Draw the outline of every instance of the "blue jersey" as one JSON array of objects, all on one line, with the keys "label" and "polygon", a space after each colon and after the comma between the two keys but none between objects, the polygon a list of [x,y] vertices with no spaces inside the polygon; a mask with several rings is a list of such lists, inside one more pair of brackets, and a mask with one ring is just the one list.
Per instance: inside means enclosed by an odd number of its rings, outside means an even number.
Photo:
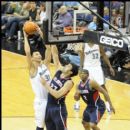
[{"label": "blue jersey", "polygon": [[103,99],[102,101],[101,99],[98,91],[92,88],[91,87],[89,82],[90,82],[89,78],[84,85],[82,82],[82,80],[80,83],[78,87],[78,88],[80,92],[80,94],[83,100],[88,106],[89,107],[95,107],[99,106],[103,103]]},{"label": "blue jersey", "polygon": [[[60,71],[61,70],[57,71],[55,75],[50,84],[51,87],[56,90],[60,90],[68,80],[71,80],[71,78],[62,78],[59,76],[63,73]],[[58,99],[57,99],[50,94],[48,96],[48,104],[64,104],[65,102],[65,98],[68,92],[66,94]]]}]

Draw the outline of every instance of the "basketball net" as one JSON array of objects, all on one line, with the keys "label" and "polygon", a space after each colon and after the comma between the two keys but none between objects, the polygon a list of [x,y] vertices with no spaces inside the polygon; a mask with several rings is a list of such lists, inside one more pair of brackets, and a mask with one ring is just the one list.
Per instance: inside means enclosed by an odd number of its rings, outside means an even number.
[{"label": "basketball net", "polygon": [[69,50],[73,51],[77,53],[82,50],[82,44],[84,43],[70,43],[69,45],[68,43],[67,50]]}]

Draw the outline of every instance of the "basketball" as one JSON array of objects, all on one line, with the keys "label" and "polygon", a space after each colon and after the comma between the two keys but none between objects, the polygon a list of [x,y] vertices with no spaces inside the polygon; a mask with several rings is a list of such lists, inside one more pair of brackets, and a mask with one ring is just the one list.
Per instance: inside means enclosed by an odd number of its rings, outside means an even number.
[{"label": "basketball", "polygon": [[25,23],[23,27],[24,31],[29,35],[30,35],[36,32],[38,27],[39,26],[35,23],[30,21],[29,21],[25,22]]}]

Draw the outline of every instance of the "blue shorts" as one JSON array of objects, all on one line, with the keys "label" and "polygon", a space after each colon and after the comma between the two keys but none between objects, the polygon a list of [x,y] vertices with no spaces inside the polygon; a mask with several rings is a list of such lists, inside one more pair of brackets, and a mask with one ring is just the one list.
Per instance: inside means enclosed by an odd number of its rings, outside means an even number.
[{"label": "blue shorts", "polygon": [[61,105],[57,104],[58,105],[47,104],[46,113],[45,119],[46,129],[49,130],[66,130],[67,128],[66,124],[67,116],[67,112],[66,107],[65,105]]},{"label": "blue shorts", "polygon": [[87,106],[88,107],[84,110],[83,117],[83,121],[88,122],[90,122],[96,124],[99,122],[104,113],[106,108],[105,109],[105,104],[103,103],[99,106],[95,107]]}]

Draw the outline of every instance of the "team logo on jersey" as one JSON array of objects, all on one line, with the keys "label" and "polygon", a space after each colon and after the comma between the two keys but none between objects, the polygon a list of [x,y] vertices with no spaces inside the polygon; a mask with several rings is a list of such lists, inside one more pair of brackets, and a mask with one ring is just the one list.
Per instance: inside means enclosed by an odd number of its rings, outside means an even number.
[{"label": "team logo on jersey", "polygon": [[106,36],[103,36],[103,34],[100,38],[100,43],[108,45],[115,47],[123,48],[124,45],[123,40],[119,39]]},{"label": "team logo on jersey", "polygon": [[60,80],[55,77],[53,80],[61,87],[63,86],[62,82]]},{"label": "team logo on jersey", "polygon": [[98,51],[98,49],[96,49],[91,51],[85,52],[87,55],[92,53]]}]

